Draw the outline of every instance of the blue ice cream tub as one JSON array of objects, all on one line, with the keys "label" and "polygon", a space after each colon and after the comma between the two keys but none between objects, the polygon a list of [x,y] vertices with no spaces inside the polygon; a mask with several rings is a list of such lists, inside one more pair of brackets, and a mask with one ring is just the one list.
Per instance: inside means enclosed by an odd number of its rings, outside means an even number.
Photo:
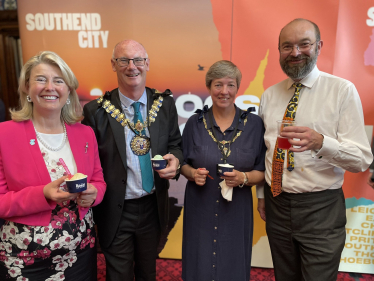
[{"label": "blue ice cream tub", "polygon": [[84,191],[87,189],[87,176],[84,177],[86,178],[83,178],[75,180],[65,180],[67,188],[69,193],[76,193]]}]

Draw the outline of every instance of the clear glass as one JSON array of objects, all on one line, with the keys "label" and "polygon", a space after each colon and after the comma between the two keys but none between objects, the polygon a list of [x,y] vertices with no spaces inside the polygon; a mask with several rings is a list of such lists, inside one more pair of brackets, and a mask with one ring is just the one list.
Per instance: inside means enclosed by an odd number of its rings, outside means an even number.
[{"label": "clear glass", "polygon": [[134,66],[144,66],[147,59],[148,58],[137,58],[131,59],[125,58],[115,58],[114,60],[117,62],[118,66],[123,67],[127,67],[129,64],[132,59]]},{"label": "clear glass", "polygon": [[310,50],[313,44],[314,45],[317,41],[313,42],[315,43],[304,43],[293,45],[285,45],[280,48],[280,52],[283,53],[290,53],[292,52],[294,47],[296,47],[297,50],[301,52],[305,52]]},{"label": "clear glass", "polygon": [[291,147],[291,145],[288,140],[288,138],[282,137],[281,138],[280,134],[284,127],[291,126],[295,126],[297,125],[296,121],[290,120],[278,120],[277,123],[277,129],[278,127],[277,134],[278,148],[284,149],[287,150]]}]

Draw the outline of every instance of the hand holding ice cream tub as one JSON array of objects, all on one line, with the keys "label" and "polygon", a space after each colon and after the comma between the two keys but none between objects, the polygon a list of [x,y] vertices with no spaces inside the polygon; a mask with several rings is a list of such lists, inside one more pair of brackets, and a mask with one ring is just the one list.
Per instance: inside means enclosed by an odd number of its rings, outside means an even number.
[{"label": "hand holding ice cream tub", "polygon": [[81,173],[76,173],[74,176],[69,179],[66,179],[66,184],[69,192],[72,193],[78,193],[86,190],[87,188],[87,176]]},{"label": "hand holding ice cream tub", "polygon": [[152,166],[153,170],[161,170],[166,168],[167,164],[168,161],[165,159],[160,155],[155,155],[151,160],[152,162]]},{"label": "hand holding ice cream tub", "polygon": [[158,173],[161,178],[167,179],[171,179],[175,177],[177,175],[179,167],[179,160],[172,154],[169,153],[163,156],[161,155],[156,155],[151,159],[152,163],[152,167],[154,171]]},{"label": "hand holding ice cream tub", "polygon": [[97,194],[97,190],[92,184],[88,183],[87,182],[87,176],[81,173],[77,173],[69,179],[67,177],[66,181],[65,179],[67,187],[70,193],[79,193],[79,194],[77,198],[77,204],[82,207],[87,208],[85,207],[90,207],[95,201],[96,196]]}]

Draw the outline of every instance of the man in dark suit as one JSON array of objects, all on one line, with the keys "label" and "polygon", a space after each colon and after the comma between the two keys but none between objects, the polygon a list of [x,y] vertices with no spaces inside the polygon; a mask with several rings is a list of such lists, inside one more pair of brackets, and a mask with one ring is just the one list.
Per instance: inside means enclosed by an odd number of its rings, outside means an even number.
[{"label": "man in dark suit", "polygon": [[[98,226],[99,241],[106,259],[107,273],[107,280],[126,281],[141,280],[155,280],[157,249],[161,233],[166,227],[168,219],[168,197],[169,179],[178,178],[180,164],[183,160],[181,148],[181,139],[178,123],[178,118],[174,101],[169,95],[170,91],[164,93],[145,87],[147,74],[150,62],[145,48],[138,42],[131,40],[124,40],[115,46],[111,62],[113,71],[117,73],[118,87],[97,100],[92,101],[84,106],[84,119],[82,123],[91,126],[95,132],[99,148],[99,153],[107,186],[107,190],[103,202],[94,211],[94,219]],[[161,170],[152,171],[150,159],[151,155],[162,155],[168,162],[167,167]]]}]

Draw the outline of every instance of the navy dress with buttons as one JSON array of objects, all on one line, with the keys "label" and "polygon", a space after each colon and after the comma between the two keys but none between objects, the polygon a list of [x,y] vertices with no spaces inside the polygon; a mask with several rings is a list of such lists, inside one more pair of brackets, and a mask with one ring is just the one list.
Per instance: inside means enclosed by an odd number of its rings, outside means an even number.
[{"label": "navy dress with buttons", "polygon": [[[182,256],[183,266],[182,277],[184,281],[205,281],[209,280],[220,281],[248,281],[250,277],[253,230],[253,208],[251,187],[246,186],[242,188],[234,187],[232,201],[230,202],[223,198],[219,186],[221,180],[217,174],[217,163],[223,163],[223,156],[204,126],[203,120],[199,120],[199,114],[195,114],[188,120],[183,133],[183,151],[185,163],[194,168],[206,168],[214,179],[207,178],[204,186],[197,186],[194,181],[188,181],[186,186],[184,207],[183,248]],[[242,120],[238,126],[238,132],[242,131],[241,135],[231,145],[231,154],[227,159],[227,163],[233,164],[236,170],[248,172],[254,170],[265,171],[265,163],[264,127],[261,118],[253,114],[248,114],[246,126]],[[230,141],[241,113],[240,109],[236,108],[236,114],[232,124],[226,131],[222,133],[214,120],[216,136],[219,141],[225,140]],[[205,113],[207,128],[211,129],[208,113]]]}]

